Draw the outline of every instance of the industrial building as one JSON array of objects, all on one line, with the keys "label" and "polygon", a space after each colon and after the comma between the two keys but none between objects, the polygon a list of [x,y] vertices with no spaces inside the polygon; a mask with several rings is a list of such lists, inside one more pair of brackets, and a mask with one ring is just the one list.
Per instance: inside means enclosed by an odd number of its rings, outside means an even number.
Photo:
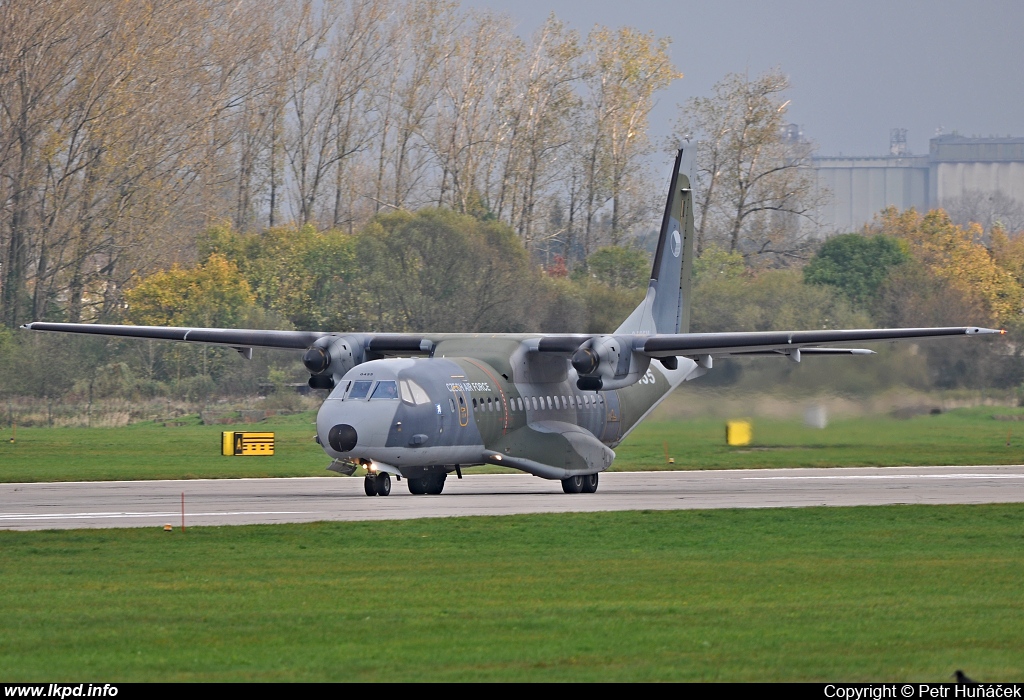
[{"label": "industrial building", "polygon": [[818,221],[824,234],[858,231],[888,205],[903,210],[913,207],[919,211],[948,206],[957,199],[972,195],[995,196],[1001,193],[1004,202],[1008,197],[1024,206],[1024,138],[1000,137],[978,138],[946,133],[930,140],[929,155],[910,155],[906,149],[906,130],[894,129],[891,134],[889,155],[873,157],[815,157],[813,161],[819,186],[830,192],[829,203],[819,208]]}]

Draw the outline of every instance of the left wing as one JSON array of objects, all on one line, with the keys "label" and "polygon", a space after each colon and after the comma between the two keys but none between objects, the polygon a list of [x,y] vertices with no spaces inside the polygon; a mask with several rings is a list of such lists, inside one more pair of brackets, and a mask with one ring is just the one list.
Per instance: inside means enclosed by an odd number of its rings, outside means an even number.
[{"label": "left wing", "polygon": [[647,356],[655,358],[708,355],[712,356],[777,354],[786,355],[798,350],[808,354],[870,354],[870,351],[844,348],[827,348],[818,346],[883,341],[892,341],[1005,333],[1005,331],[974,327],[941,327],[935,328],[880,329],[793,331],[669,334],[649,336],[636,344],[635,349]]}]

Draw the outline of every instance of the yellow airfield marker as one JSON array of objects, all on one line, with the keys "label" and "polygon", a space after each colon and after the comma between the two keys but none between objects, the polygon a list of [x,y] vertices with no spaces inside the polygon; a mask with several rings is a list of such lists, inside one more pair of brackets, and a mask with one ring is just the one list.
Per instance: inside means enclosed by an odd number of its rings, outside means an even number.
[{"label": "yellow airfield marker", "polygon": [[752,440],[752,427],[750,422],[746,421],[728,421],[726,424],[726,441],[728,446],[744,446],[749,445]]},{"label": "yellow airfield marker", "polygon": [[273,456],[275,447],[275,434],[271,432],[236,432],[224,431],[222,435],[222,456]]}]

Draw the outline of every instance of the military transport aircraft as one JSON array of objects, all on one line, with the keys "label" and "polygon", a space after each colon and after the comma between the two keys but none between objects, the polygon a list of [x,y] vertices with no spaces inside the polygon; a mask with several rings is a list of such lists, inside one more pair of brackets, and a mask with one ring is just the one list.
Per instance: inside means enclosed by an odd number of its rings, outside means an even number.
[{"label": "military transport aircraft", "polygon": [[714,357],[768,355],[799,362],[807,355],[873,355],[871,350],[846,347],[852,343],[990,334],[1004,332],[974,327],[714,333],[689,333],[691,268],[694,231],[690,180],[682,171],[682,151],[677,155],[646,297],[612,335],[544,334],[375,334],[130,326],[33,322],[22,327],[27,329],[214,344],[232,347],[249,359],[254,347],[305,350],[302,360],[311,375],[309,386],[331,391],[318,412],[316,440],[334,460],[328,469],[350,475],[363,466],[366,495],[389,495],[392,475],[405,479],[412,494],[440,494],[451,471],[462,477],[462,467],[487,464],[509,467],[547,479],[559,479],[566,493],[596,492],[599,474],[612,464],[615,446],[677,386],[711,371]]}]

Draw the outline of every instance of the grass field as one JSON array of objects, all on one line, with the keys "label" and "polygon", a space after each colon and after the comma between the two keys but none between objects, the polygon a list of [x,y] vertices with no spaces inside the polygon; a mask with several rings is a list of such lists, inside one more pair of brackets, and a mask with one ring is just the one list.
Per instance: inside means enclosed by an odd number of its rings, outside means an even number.
[{"label": "grass field", "polygon": [[193,529],[169,534],[156,529],[0,533],[0,675],[6,682],[69,679],[98,681],[179,680],[737,680],[946,681],[957,667],[980,681],[1024,681],[1024,505],[986,505],[603,513]]},{"label": "grass field", "polygon": [[[1024,408],[978,407],[900,420],[887,417],[860,417],[835,420],[825,429],[811,429],[798,420],[754,419],[754,444],[745,448],[729,448],[724,443],[724,423],[721,419],[647,420],[618,448],[613,470],[787,467],[999,464],[1024,462],[1024,422],[993,420],[993,416],[1024,416]],[[138,423],[122,428],[30,428],[17,430],[16,443],[9,443],[10,427],[0,433],[0,478],[2,482],[285,476],[323,476],[329,460],[314,440],[314,413],[274,418],[258,424],[229,426],[202,426],[195,416],[176,428],[153,423]],[[220,432],[225,429],[273,430],[278,438],[274,457],[220,457]],[[668,466],[665,450],[676,462]]]}]

